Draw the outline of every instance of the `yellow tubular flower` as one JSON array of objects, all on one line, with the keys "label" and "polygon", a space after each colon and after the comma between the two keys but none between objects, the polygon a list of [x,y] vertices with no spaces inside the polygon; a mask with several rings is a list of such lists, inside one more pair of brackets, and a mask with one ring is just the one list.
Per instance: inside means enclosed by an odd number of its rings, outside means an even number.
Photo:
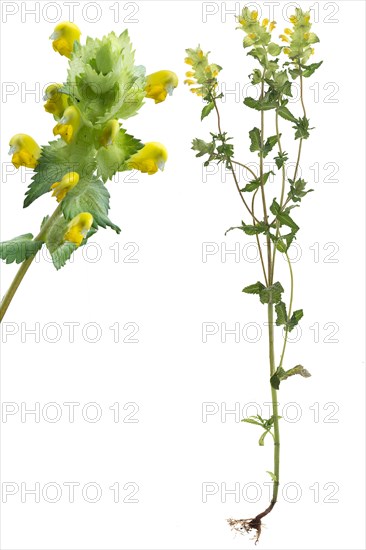
[{"label": "yellow tubular flower", "polygon": [[69,191],[79,182],[79,174],[76,172],[70,172],[65,174],[62,178],[60,182],[55,182],[51,187],[53,190],[52,196],[56,197],[57,202],[61,202]]},{"label": "yellow tubular flower", "polygon": [[47,101],[45,102],[44,108],[47,112],[52,114],[59,119],[63,114],[65,110],[68,106],[68,101],[67,96],[59,91],[63,84],[51,84],[46,88],[45,95],[43,99]]},{"label": "yellow tubular flower", "polygon": [[184,60],[185,63],[191,66],[195,63],[194,62],[190,57],[186,57]]},{"label": "yellow tubular flower", "polygon": [[258,16],[258,12],[256,11],[252,11],[251,14],[251,19],[255,21],[257,20]]},{"label": "yellow tubular flower", "polygon": [[280,37],[282,41],[288,43],[289,43],[289,40],[287,36],[282,34],[280,36],[279,34],[279,39]]},{"label": "yellow tubular flower", "polygon": [[107,147],[113,144],[116,137],[117,137],[120,127],[118,120],[114,119],[111,119],[106,125],[103,129],[102,134],[100,140],[101,144],[105,147]]},{"label": "yellow tubular flower", "polygon": [[74,217],[68,225],[68,229],[64,236],[64,241],[70,242],[80,246],[83,240],[86,236],[92,225],[93,221],[93,216],[87,212],[83,212]]},{"label": "yellow tubular flower", "polygon": [[287,55],[289,55],[290,52],[290,48],[286,47],[283,49],[283,53]]},{"label": "yellow tubular flower", "polygon": [[190,79],[186,79],[185,81],[184,79],[184,84],[190,85],[194,85],[198,83],[194,80]]},{"label": "yellow tubular flower", "polygon": [[136,169],[144,173],[151,175],[157,172],[159,168],[162,172],[168,157],[167,150],[161,143],[155,142],[148,142],[138,152],[131,156],[127,163],[128,169]]},{"label": "yellow tubular flower", "polygon": [[52,45],[54,50],[60,54],[70,58],[73,50],[73,46],[75,41],[79,41],[81,33],[80,29],[74,23],[70,22],[60,22],[55,28],[53,33],[49,38],[53,40]]},{"label": "yellow tubular flower", "polygon": [[59,135],[68,143],[70,143],[80,127],[81,119],[79,111],[76,107],[70,105],[64,112],[63,116],[60,120],[58,124],[53,128],[53,135]]},{"label": "yellow tubular flower", "polygon": [[11,139],[9,143],[10,147],[9,154],[13,155],[12,156],[12,161],[13,165],[17,168],[24,166],[30,168],[35,168],[41,153],[41,149],[40,148],[33,138],[26,134],[15,134]]},{"label": "yellow tubular flower", "polygon": [[188,71],[184,74],[189,78],[191,78],[195,76],[195,72],[191,71]]},{"label": "yellow tubular flower", "polygon": [[268,23],[269,23],[269,19],[268,18],[264,18],[261,24],[263,27],[267,27]]},{"label": "yellow tubular flower", "polygon": [[178,78],[176,74],[171,71],[163,70],[151,74],[147,76],[146,81],[146,87],[145,89],[147,98],[155,99],[155,103],[159,103],[164,101],[168,94],[172,95],[174,90],[178,85]]},{"label": "yellow tubular flower", "polygon": [[292,24],[295,25],[298,21],[297,17],[295,15],[291,15],[289,19]]},{"label": "yellow tubular flower", "polygon": [[287,28],[285,28],[284,31],[285,34],[288,35],[292,35],[293,33],[293,31],[291,29]]},{"label": "yellow tubular flower", "polygon": [[272,21],[269,26],[269,28],[270,32],[275,29],[276,25],[276,22],[274,21]]}]

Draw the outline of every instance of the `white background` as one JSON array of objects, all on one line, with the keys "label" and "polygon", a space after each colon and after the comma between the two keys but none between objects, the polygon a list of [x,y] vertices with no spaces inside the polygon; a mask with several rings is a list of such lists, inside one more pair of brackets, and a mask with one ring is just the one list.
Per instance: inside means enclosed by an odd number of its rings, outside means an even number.
[{"label": "white background", "polygon": [[[243,35],[222,2],[210,3],[208,9],[218,12],[204,19],[202,2],[138,2],[137,13],[132,3],[119,3],[119,15],[115,21],[117,2],[75,2],[75,21],[86,38],[129,28],[138,63],[147,66],[147,73],[166,68],[176,71],[181,82],[173,97],[158,106],[149,99],[136,117],[125,122],[127,130],[144,141],[159,140],[168,147],[169,158],[165,171],[154,176],[124,174],[108,185],[112,196],[110,218],[123,228],[120,236],[101,229],[88,248],[89,259],[79,250],[71,263],[57,273],[45,256],[32,265],[5,317],[2,336],[2,400],[19,408],[41,406],[40,422],[29,414],[22,423],[20,412],[2,419],[2,483],[10,482],[30,488],[55,482],[63,491],[56,504],[28,495],[22,503],[20,489],[2,505],[1,549],[238,549],[254,547],[251,539],[230,532],[225,519],[252,517],[269,504],[268,471],[272,469],[272,445],[258,446],[259,429],[239,421],[244,414],[257,414],[247,403],[254,403],[268,416],[266,312],[254,297],[241,294],[242,288],[260,278],[260,263],[248,261],[247,238],[239,232],[223,233],[246,216],[232,180],[222,172],[207,175],[190,149],[192,137],[208,138],[217,125],[213,114],[200,124],[201,101],[183,86],[185,48],[200,45],[211,52],[211,60],[223,66],[222,79],[227,90],[242,90],[254,65],[242,47]],[[313,61],[324,60],[324,66],[306,83],[305,98],[313,132],[304,146],[300,169],[316,192],[307,196],[296,216],[301,228],[294,251],[295,308],[304,308],[301,339],[287,348],[286,368],[301,363],[312,373],[312,379],[292,379],[282,385],[279,396],[282,415],[282,487],[289,488],[266,521],[259,547],[263,549],[362,549],[364,462],[363,260],[364,256],[364,2],[300,2],[303,8],[311,6],[318,21],[313,28],[320,38]],[[47,194],[23,212],[22,201],[31,174],[21,171],[6,176],[8,139],[17,132],[29,133],[42,145],[52,138],[53,118],[43,110],[41,97],[44,84],[65,79],[67,60],[54,52],[48,39],[57,20],[69,19],[69,3],[43,2],[2,2],[2,79],[7,88],[1,102],[2,206],[2,240],[37,230],[42,217],[54,209],[54,200]],[[250,156],[248,132],[258,121],[258,114],[242,106],[242,98],[230,93],[221,108],[223,128],[236,139],[236,159],[255,162],[255,155]],[[203,322],[245,327],[238,343],[231,334],[223,344],[220,331],[202,343]],[[122,502],[132,489],[121,489],[121,502],[114,503],[111,485],[138,484],[137,503]],[[280,34],[293,10],[287,3],[271,2]],[[103,491],[98,503],[86,502],[81,495],[84,484],[95,482]],[[128,322],[139,325],[138,343],[122,342],[131,329],[122,329]],[[2,294],[16,272],[16,265],[2,267]],[[277,259],[278,276],[288,291],[289,283],[285,261]],[[122,421],[133,408],[123,409],[131,401],[139,406],[135,423]],[[218,412],[202,420],[202,403],[216,403]],[[95,423],[87,420],[95,411],[84,405],[96,401],[103,416]],[[49,421],[56,409],[42,409],[49,402],[56,402],[63,416],[56,422]],[[207,481],[218,491],[203,503],[202,486]],[[78,482],[74,503],[70,503],[65,482]],[[217,252],[202,262],[202,249],[208,241]],[[240,503],[220,488],[232,489],[240,483]],[[233,254],[220,256],[225,247],[243,251],[237,263]],[[65,402],[79,403],[71,424]],[[120,403],[120,422],[114,422],[111,405]],[[137,263],[128,262],[127,255],[138,245]],[[76,323],[74,343],[69,343],[69,323]],[[237,402],[241,412],[225,416],[225,408],[234,409]],[[226,8],[239,10],[242,4],[227,1]],[[295,151],[290,140],[283,146],[294,157]],[[118,343],[111,325],[121,329]],[[282,336],[277,328],[277,358]],[[39,19],[25,10],[40,9]],[[268,17],[268,2],[264,2],[262,16]],[[273,196],[279,193],[279,181],[273,184]],[[25,332],[36,327],[41,337]],[[320,181],[313,181],[317,162]],[[93,344],[97,327],[101,338]],[[281,130],[291,135],[289,124]],[[300,116],[299,105],[291,107]],[[329,183],[335,162],[337,169]]]}]

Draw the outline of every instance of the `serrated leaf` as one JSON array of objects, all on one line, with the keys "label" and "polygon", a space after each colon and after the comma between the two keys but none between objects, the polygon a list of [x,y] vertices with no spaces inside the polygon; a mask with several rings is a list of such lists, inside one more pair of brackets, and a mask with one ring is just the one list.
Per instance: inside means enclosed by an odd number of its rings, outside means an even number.
[{"label": "serrated leaf", "polygon": [[141,141],[126,133],[126,130],[120,128],[118,135],[112,144],[107,147],[100,147],[97,152],[96,156],[97,164],[97,173],[102,179],[105,182],[113,176],[117,171],[121,171],[128,168],[124,164],[130,157],[143,147]]},{"label": "serrated leaf", "polygon": [[241,230],[246,234],[251,236],[256,235],[263,233],[265,233],[268,231],[268,227],[265,223],[261,222],[257,223],[256,225],[252,225],[246,224],[242,221],[242,225],[229,228],[225,233],[226,237],[227,233],[233,230],[237,229]]},{"label": "serrated leaf", "polygon": [[43,244],[43,241],[37,241],[33,240],[33,235],[29,233],[28,234],[24,234],[7,241],[1,242],[0,245],[0,258],[8,264],[15,262],[18,264],[22,262],[30,257],[35,255],[39,251]]},{"label": "serrated leaf", "polygon": [[249,107],[256,110],[260,111],[264,111],[274,109],[277,107],[277,103],[273,101],[272,102],[268,101],[266,102],[262,100],[255,100],[254,98],[248,97],[244,99],[244,104]]},{"label": "serrated leaf", "polygon": [[281,135],[281,134],[278,136],[276,135],[268,137],[266,141],[263,146],[263,157],[266,157],[271,150],[272,150],[274,146],[278,141],[278,137],[282,136]]},{"label": "serrated leaf", "polygon": [[257,283],[250,285],[246,287],[241,291],[248,294],[260,294],[260,293],[264,288],[265,290],[265,285],[258,281]]},{"label": "serrated leaf", "polygon": [[307,78],[311,76],[315,71],[316,70],[322,65],[323,61],[318,62],[320,63],[315,63],[308,65],[307,66],[303,68],[303,76]]},{"label": "serrated leaf", "polygon": [[82,212],[89,212],[93,217],[94,221],[93,226],[97,225],[103,227],[109,226],[118,233],[122,230],[110,221],[108,216],[110,195],[106,187],[101,180],[94,176],[88,178],[81,179],[77,185],[72,189],[68,193],[62,202],[62,210],[66,219],[70,220]]},{"label": "serrated leaf", "polygon": [[210,113],[214,108],[214,102],[210,102],[202,109],[201,116],[201,121],[210,114]]},{"label": "serrated leaf", "polygon": [[303,310],[301,309],[299,310],[294,311],[290,319],[287,324],[288,330],[290,333],[294,328],[299,322],[303,316]]},{"label": "serrated leaf", "polygon": [[277,303],[275,307],[276,315],[277,313],[276,325],[278,326],[285,325],[287,322],[288,317],[287,316],[286,304],[285,303],[281,301],[282,302]]},{"label": "serrated leaf", "polygon": [[261,141],[260,130],[256,127],[249,131],[249,136],[251,141],[250,150],[251,152],[260,151],[261,147]]},{"label": "serrated leaf", "polygon": [[[259,177],[255,179],[250,181],[242,190],[241,188],[241,192],[251,192],[257,189],[261,184],[261,178]],[[271,174],[274,175],[274,171],[270,171],[263,174],[263,185],[265,185],[268,179]]]},{"label": "serrated leaf", "polygon": [[278,115],[285,119],[295,123],[299,120],[290,112],[290,111],[286,106],[282,105],[278,107],[277,111]]},{"label": "serrated leaf", "polygon": [[93,173],[95,166],[95,158],[94,160],[95,149],[89,144],[90,136],[90,129],[83,128],[79,133],[76,143],[67,144],[61,139],[51,142],[41,148],[41,155],[33,175],[31,183],[28,188],[24,202],[24,207],[28,207],[35,199],[50,191],[51,184],[61,180],[64,175],[69,172],[77,172],[80,176]]},{"label": "serrated leaf", "polygon": [[276,304],[281,301],[281,297],[284,290],[282,286],[278,281],[268,287],[263,288],[259,293],[261,304]]},{"label": "serrated leaf", "polygon": [[192,150],[197,151],[196,157],[200,157],[206,154],[210,155],[214,152],[215,148],[215,144],[212,142],[207,142],[201,139],[195,138],[192,142]]},{"label": "serrated leaf", "polygon": [[306,183],[305,179],[300,178],[294,182],[293,180],[289,179],[290,185],[290,190],[288,194],[288,198],[292,200],[294,202],[301,202],[302,198],[314,190],[312,189],[305,191]]},{"label": "serrated leaf", "polygon": [[310,120],[305,117],[302,118],[298,119],[294,126],[292,127],[296,130],[295,135],[295,139],[307,139],[310,135],[309,130],[315,129],[313,128],[309,128],[309,124]]},{"label": "serrated leaf", "polygon": [[77,247],[76,244],[69,242],[64,242],[54,250],[51,254],[52,260],[55,267],[58,270],[66,264]]},{"label": "serrated leaf", "polygon": [[286,161],[287,161],[289,157],[288,156],[286,152],[280,152],[279,151],[278,156],[274,157],[275,162],[278,169],[281,169]]}]

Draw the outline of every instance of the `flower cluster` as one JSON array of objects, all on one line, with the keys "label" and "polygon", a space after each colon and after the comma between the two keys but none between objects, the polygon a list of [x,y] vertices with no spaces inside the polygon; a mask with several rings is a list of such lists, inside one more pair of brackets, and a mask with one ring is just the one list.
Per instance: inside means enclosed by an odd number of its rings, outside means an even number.
[{"label": "flower cluster", "polygon": [[[73,22],[62,22],[56,26],[51,36],[53,50],[69,59],[68,78],[64,84],[55,83],[46,87],[44,110],[51,114],[56,122],[52,133],[59,138],[42,147],[29,135],[17,134],[10,139],[10,153],[15,167],[25,166],[35,171],[24,204],[28,205],[41,195],[50,191],[60,205],[60,215],[48,233],[53,237],[45,240],[57,268],[62,266],[68,253],[85,242],[88,237],[100,227],[109,226],[118,232],[119,228],[110,221],[107,215],[109,207],[109,194],[104,185],[116,172],[135,169],[151,175],[163,169],[168,157],[166,148],[160,143],[152,141],[144,144],[126,132],[120,121],[135,115],[142,105],[145,98],[153,99],[157,103],[163,102],[178,85],[178,77],[173,71],[161,70],[146,76],[144,67],[135,64],[134,53],[127,31],[118,36],[113,32],[99,40],[88,37],[85,45],[80,44],[81,31]],[[72,247],[66,245],[72,243]]]},{"label": "flower cluster", "polygon": [[208,64],[208,53],[204,54],[201,48],[199,46],[195,49],[186,49],[187,56],[185,59],[185,63],[192,67],[190,70],[186,72],[187,79],[183,82],[186,84],[194,87],[189,90],[193,93],[204,98],[210,95],[217,86],[218,85],[217,76],[222,69],[223,68],[216,64]]},{"label": "flower cluster", "polygon": [[280,35],[281,40],[287,44],[283,51],[292,59],[298,61],[303,65],[306,64],[309,58],[314,52],[313,44],[319,42],[319,38],[315,33],[311,32],[310,12],[303,12],[300,8],[296,8],[295,15],[290,17],[290,21],[292,24],[292,29],[288,28],[284,29],[284,34]]},{"label": "flower cluster", "polygon": [[246,35],[243,41],[244,48],[255,45],[260,46],[264,46],[268,45],[271,39],[271,33],[276,26],[276,21],[270,21],[266,17],[261,23],[258,19],[258,12],[254,10],[252,12],[249,8],[245,7],[238,19],[240,26],[239,28],[244,31]]}]

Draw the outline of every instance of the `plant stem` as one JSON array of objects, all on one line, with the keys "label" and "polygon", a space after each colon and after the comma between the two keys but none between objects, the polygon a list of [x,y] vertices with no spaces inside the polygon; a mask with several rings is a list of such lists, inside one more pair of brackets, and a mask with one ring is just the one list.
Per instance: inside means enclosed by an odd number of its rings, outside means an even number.
[{"label": "plant stem", "polygon": [[[293,299],[294,291],[294,279],[293,272],[290,259],[287,252],[285,252],[286,259],[289,267],[290,275],[290,299],[289,304],[288,319],[290,319],[292,314]],[[279,368],[282,367],[284,357],[287,343],[288,339],[288,326],[286,326],[283,346],[280,359]]]},{"label": "plant stem", "polygon": [[[274,423],[273,421],[274,435],[274,470],[273,472],[275,477],[273,487],[273,492],[271,502],[272,508],[277,501],[280,476],[280,436],[278,412],[277,390],[271,386],[272,408]],[[273,308],[273,304],[268,304],[268,318],[269,340],[269,350],[270,374],[272,377],[276,370],[274,347],[274,329]]]},{"label": "plant stem", "polygon": [[[31,256],[27,259],[23,261],[18,270],[8,290],[5,294],[1,302],[0,307],[0,322],[2,321],[5,314],[20,284],[33,261],[36,255],[36,254]],[[54,212],[44,224],[39,233],[34,239],[36,241],[43,241],[45,236],[52,225],[57,220],[61,213],[61,202]]]}]

